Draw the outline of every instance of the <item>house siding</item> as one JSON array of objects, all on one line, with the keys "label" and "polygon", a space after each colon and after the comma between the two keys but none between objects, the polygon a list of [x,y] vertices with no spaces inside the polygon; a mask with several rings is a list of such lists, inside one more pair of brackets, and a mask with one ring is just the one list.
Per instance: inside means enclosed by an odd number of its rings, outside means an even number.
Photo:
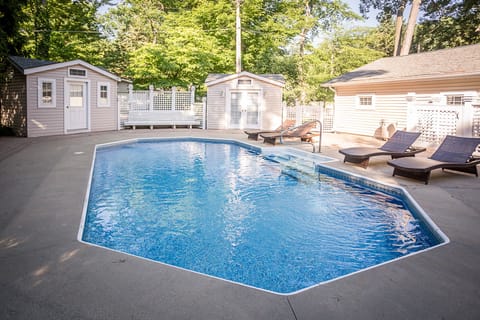
[{"label": "house siding", "polygon": [[222,83],[209,87],[207,93],[207,129],[226,129],[227,127],[225,116],[226,110],[226,102],[227,92],[229,87],[229,83]]},{"label": "house siding", "polygon": [[272,130],[278,127],[282,122],[283,102],[283,95],[282,88],[266,83],[265,82],[263,89],[263,103],[264,109],[262,113],[261,128],[267,130]]},{"label": "house siding", "polygon": [[[27,76],[27,118],[28,136],[31,137],[47,136],[52,135],[60,135],[64,133],[64,84],[65,70],[54,70],[51,71]],[[55,96],[56,102],[55,107],[49,108],[40,108],[38,104],[38,90],[39,78],[44,78],[53,79],[56,81]]]},{"label": "house siding", "polygon": [[229,129],[227,103],[230,95],[232,91],[257,91],[260,95],[260,120],[259,124],[262,129],[272,129],[279,126],[282,120],[282,87],[266,82],[244,76],[240,79],[252,79],[252,86],[248,87],[237,87],[237,82],[238,78],[209,86],[207,92],[207,129]]},{"label": "house siding", "polygon": [[[366,135],[374,135],[379,128],[382,121],[387,125],[394,125],[396,129],[407,129],[408,111],[408,103],[406,96],[410,93],[415,93],[417,100],[424,100],[428,101],[433,96],[446,92],[480,91],[480,76],[473,76],[469,77],[462,77],[451,79],[423,80],[382,83],[380,84],[344,85],[336,87],[335,106],[335,131]],[[356,96],[359,94],[374,94],[376,100],[374,110],[356,108]]]},{"label": "house siding", "polygon": [[[90,99],[91,103],[91,131],[104,131],[117,130],[118,126],[118,111],[117,82],[96,72],[90,71],[89,76],[91,88],[91,95]],[[98,106],[98,82],[109,83],[110,97],[109,106]]]},{"label": "house siding", "polygon": [[27,93],[26,77],[17,70],[11,66],[9,66],[7,72],[6,80],[1,89],[0,102],[0,125],[11,128],[17,136],[27,136],[27,114],[26,110],[27,100]]},{"label": "house siding", "polygon": [[[28,87],[27,102],[28,136],[33,137],[53,135],[60,135],[65,133],[65,80],[69,81],[88,82],[87,86],[89,95],[87,102],[87,108],[89,108],[90,120],[90,131],[100,131],[117,130],[118,124],[117,81],[87,68],[87,77],[85,78],[68,77],[68,69],[69,68],[61,68],[37,73],[27,76],[27,89]],[[39,108],[38,103],[38,82],[39,78],[56,79],[56,104],[55,108]],[[98,82],[110,83],[110,106],[106,107],[99,107],[97,103],[98,86]],[[68,67],[86,69],[84,66],[74,66]]]}]

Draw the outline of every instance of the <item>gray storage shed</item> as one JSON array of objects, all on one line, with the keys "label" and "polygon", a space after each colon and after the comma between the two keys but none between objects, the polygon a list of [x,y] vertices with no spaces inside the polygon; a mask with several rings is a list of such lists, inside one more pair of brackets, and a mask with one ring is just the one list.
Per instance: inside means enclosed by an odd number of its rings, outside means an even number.
[{"label": "gray storage shed", "polygon": [[285,81],[283,76],[278,74],[273,74],[257,75],[245,71],[237,74],[210,74],[207,78],[205,83],[207,88],[207,99],[206,122],[207,129],[272,129],[278,127],[282,121],[282,97]]},{"label": "gray storage shed", "polygon": [[117,95],[117,83],[121,81],[119,77],[101,68],[96,67],[82,60],[75,60],[62,63],[11,56],[8,60],[10,64],[7,78],[2,88],[0,98],[0,124],[6,127],[12,128],[16,135],[32,137],[98,131],[117,130],[119,126]]}]

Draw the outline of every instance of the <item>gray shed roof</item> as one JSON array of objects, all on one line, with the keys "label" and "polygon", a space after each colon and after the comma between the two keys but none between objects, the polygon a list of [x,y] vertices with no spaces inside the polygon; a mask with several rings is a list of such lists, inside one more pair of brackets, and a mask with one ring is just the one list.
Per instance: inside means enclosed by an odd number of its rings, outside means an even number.
[{"label": "gray shed roof", "polygon": [[40,67],[50,65],[58,63],[56,62],[44,60],[33,59],[17,56],[9,56],[9,59],[16,68],[23,73],[26,69]]},{"label": "gray shed roof", "polygon": [[82,65],[82,66],[96,71],[117,81],[122,81],[119,77],[112,73],[102,68],[94,66],[82,60],[76,60],[65,62],[56,62],[44,60],[32,59],[23,57],[15,56],[9,56],[9,60],[15,68],[16,68],[25,75],[32,74],[45,71],[59,68],[70,67],[74,65]]},{"label": "gray shed roof", "polygon": [[250,77],[269,82],[271,82],[280,86],[284,86],[285,82],[284,76],[280,74],[255,74],[248,72],[244,71],[237,74],[209,74],[206,79],[205,82],[207,86],[225,81],[231,80],[239,77],[244,76]]},{"label": "gray shed roof", "polygon": [[480,44],[472,45],[402,56],[382,58],[331,80],[321,85],[327,87],[347,86],[359,84],[378,83],[397,81],[428,79],[434,79],[472,75],[480,75]]}]

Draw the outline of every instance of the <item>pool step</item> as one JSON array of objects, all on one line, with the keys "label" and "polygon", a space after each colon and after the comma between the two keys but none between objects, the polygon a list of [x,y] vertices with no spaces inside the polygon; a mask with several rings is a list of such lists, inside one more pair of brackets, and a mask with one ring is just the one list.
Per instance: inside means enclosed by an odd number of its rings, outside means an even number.
[{"label": "pool step", "polygon": [[280,164],[282,168],[282,173],[290,176],[298,180],[303,180],[307,179],[316,178],[317,174],[315,168],[315,163],[304,159],[299,158],[293,155],[285,154],[271,154],[263,157],[267,160]]}]

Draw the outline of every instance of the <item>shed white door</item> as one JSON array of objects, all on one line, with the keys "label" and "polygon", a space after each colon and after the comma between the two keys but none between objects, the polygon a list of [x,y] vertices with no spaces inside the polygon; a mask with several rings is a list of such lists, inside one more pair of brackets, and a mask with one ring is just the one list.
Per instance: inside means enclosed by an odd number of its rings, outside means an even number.
[{"label": "shed white door", "polygon": [[259,128],[260,121],[259,120],[260,115],[259,92],[238,91],[240,92],[231,92],[230,103],[230,129],[242,129],[246,128],[253,129]]},{"label": "shed white door", "polygon": [[82,82],[67,82],[67,88],[66,92],[67,96],[66,107],[66,124],[67,130],[77,130],[88,129],[88,123],[87,96],[87,88],[86,83]]}]

